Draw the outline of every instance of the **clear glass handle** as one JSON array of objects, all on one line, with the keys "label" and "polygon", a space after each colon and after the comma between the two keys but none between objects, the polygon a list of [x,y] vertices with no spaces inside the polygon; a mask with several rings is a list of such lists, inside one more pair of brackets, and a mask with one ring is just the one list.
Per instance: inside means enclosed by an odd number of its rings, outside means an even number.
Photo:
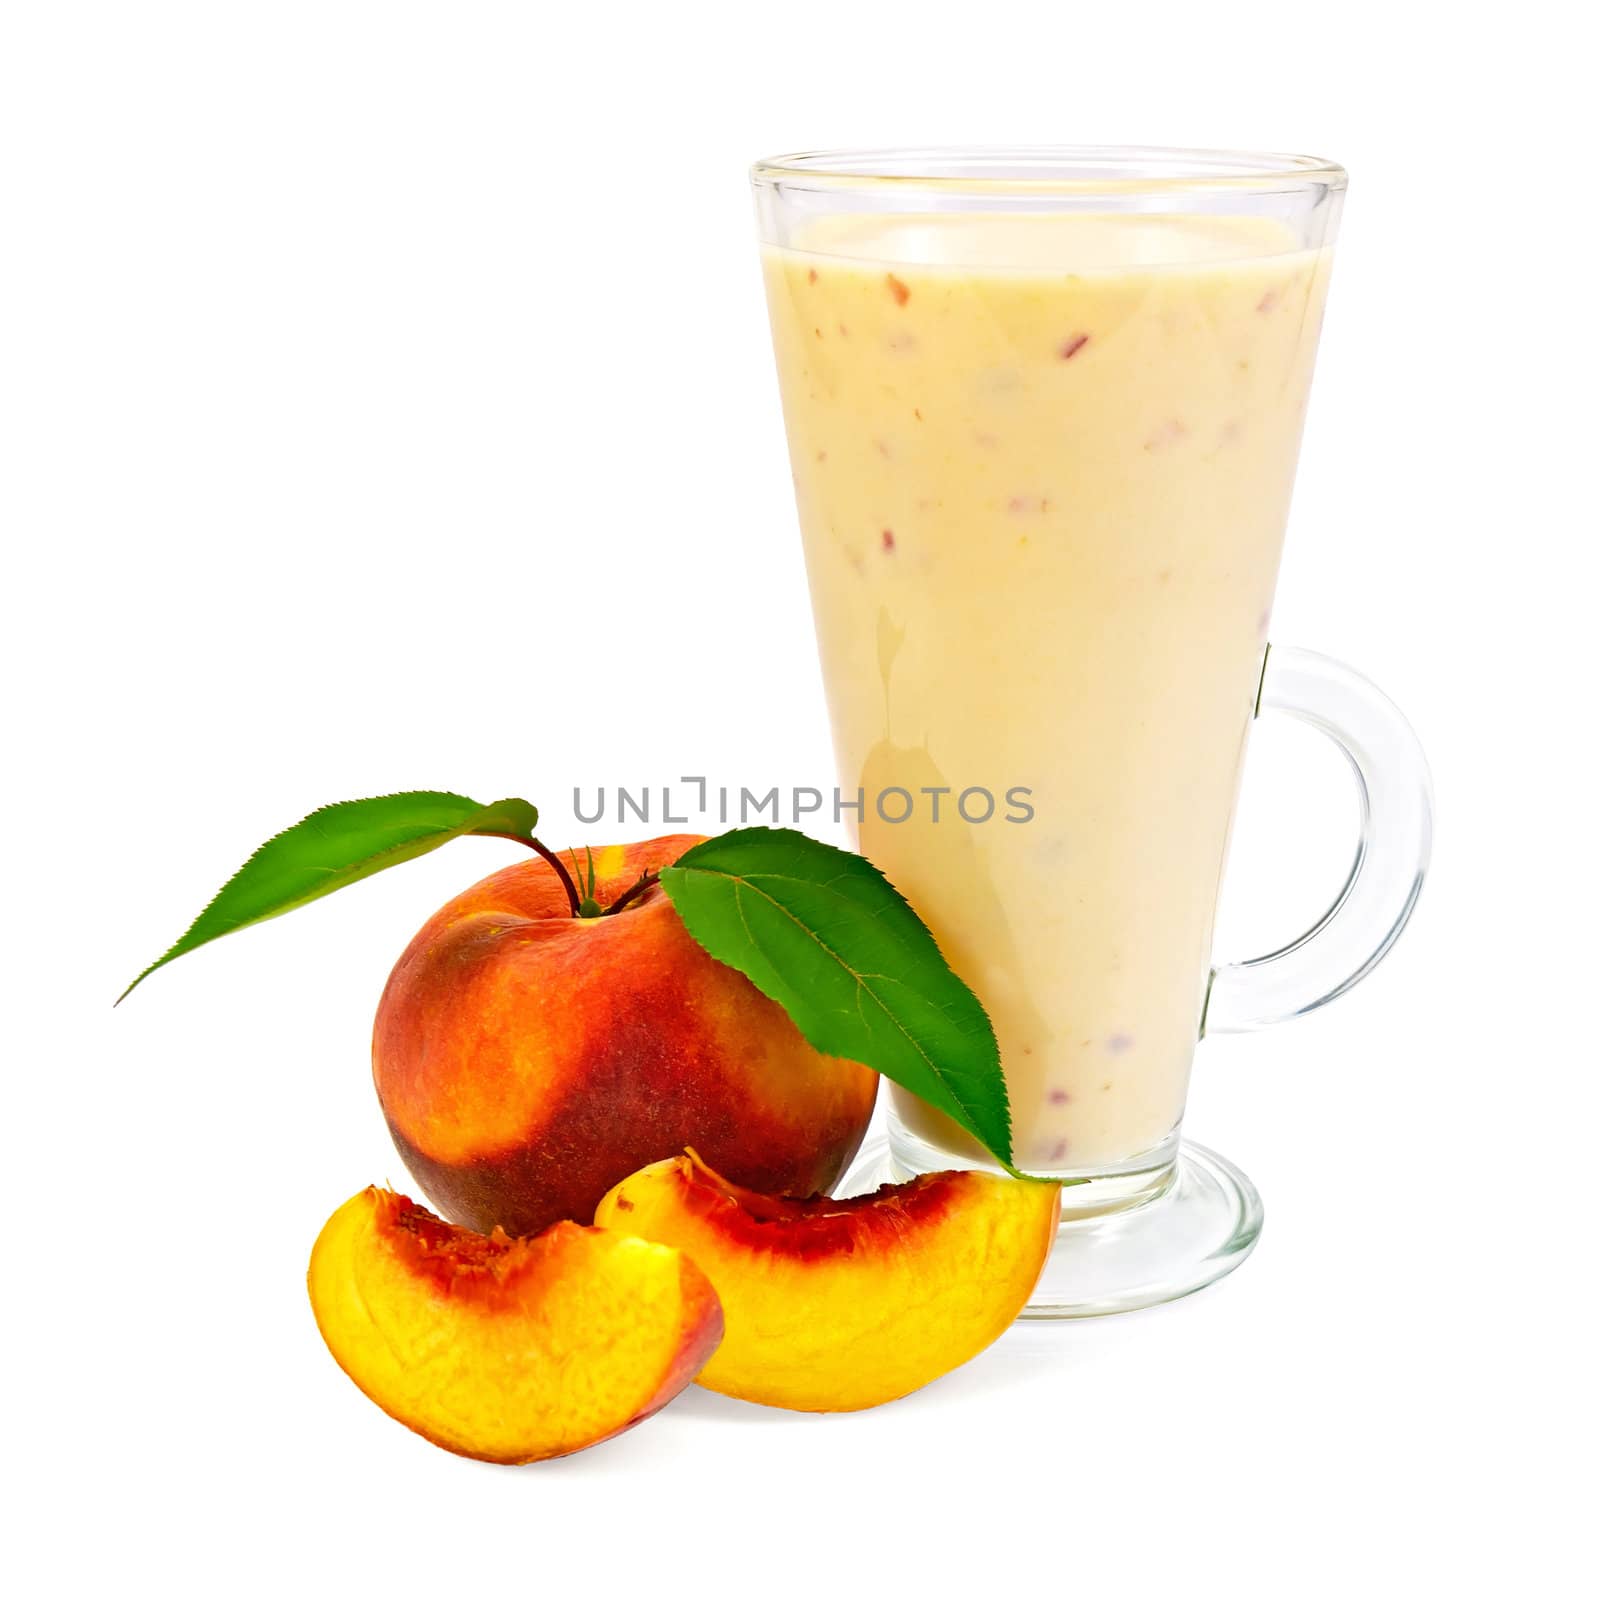
[{"label": "clear glass handle", "polygon": [[1329,909],[1306,933],[1275,952],[1243,962],[1220,965],[1213,969],[1201,1034],[1251,1031],[1310,1011],[1345,993],[1376,966],[1400,935],[1418,899],[1430,855],[1432,827],[1431,785],[1426,760],[1415,734],[1397,708],[1367,679],[1335,660],[1310,651],[1284,648],[1268,650],[1256,711],[1283,711],[1321,730],[1340,746],[1353,767],[1361,804],[1361,836],[1348,878]]}]

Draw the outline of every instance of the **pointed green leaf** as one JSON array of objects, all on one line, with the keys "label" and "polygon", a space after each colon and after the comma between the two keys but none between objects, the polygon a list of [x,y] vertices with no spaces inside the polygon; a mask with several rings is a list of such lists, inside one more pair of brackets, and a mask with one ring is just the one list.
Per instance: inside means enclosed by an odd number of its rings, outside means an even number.
[{"label": "pointed green leaf", "polygon": [[820,843],[795,830],[758,828],[736,830],[692,847],[659,877],[690,933],[712,956],[744,973],[765,995],[782,1005],[814,1048],[868,1065],[950,1116],[1009,1167],[1012,1153],[1009,1104],[992,1026],[978,999],[948,965],[928,928],[877,868],[863,857]]},{"label": "pointed green leaf", "polygon": [[463,835],[488,835],[531,843],[538,813],[526,800],[506,799],[486,805],[446,792],[417,791],[325,805],[261,846],[218,893],[181,938],[127,987],[118,1003],[153,971],[199,946],[253,924],[275,917],[401,862],[417,857]]}]

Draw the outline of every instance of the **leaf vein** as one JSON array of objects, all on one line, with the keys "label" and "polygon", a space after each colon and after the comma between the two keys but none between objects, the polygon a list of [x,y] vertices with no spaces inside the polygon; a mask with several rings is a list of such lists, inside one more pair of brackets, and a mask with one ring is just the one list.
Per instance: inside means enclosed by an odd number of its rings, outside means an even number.
[{"label": "leaf vein", "polygon": [[[857,1008],[865,1025],[869,1025],[859,997],[862,991],[871,996],[878,1009],[927,1065],[936,1079],[969,1116],[975,1116],[976,1108],[946,1076],[921,1042],[905,1026],[860,973],[819,934],[807,926],[776,898],[760,888],[747,876],[724,870],[721,874],[734,886],[736,907],[747,932],[751,932],[752,943],[761,948],[749,926],[738,893],[742,884],[765,900],[828,953],[857,984]],[[785,882],[805,882],[783,874],[761,874],[764,879],[776,878]]]}]

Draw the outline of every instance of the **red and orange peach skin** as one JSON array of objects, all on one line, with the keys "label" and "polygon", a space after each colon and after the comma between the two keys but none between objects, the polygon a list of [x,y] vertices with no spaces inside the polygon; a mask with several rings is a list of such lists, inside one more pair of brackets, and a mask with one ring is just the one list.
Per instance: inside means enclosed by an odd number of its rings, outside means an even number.
[{"label": "red and orange peach skin", "polygon": [[[772,1192],[813,1193],[832,1186],[857,1150],[871,1113],[878,1079],[867,1067],[815,1052],[782,1009],[737,972],[711,958],[688,933],[663,889],[655,885],[616,916],[574,918],[553,869],[536,858],[496,873],[448,903],[420,930],[392,972],[379,1007],[373,1038],[374,1079],[395,1143],[423,1191],[447,1217],[475,1228],[534,1234],[562,1217],[588,1221],[603,1193],[631,1171],[692,1144],[738,1181]],[[700,839],[676,835],[594,852],[598,901],[609,905],[647,871],[668,865]]]}]

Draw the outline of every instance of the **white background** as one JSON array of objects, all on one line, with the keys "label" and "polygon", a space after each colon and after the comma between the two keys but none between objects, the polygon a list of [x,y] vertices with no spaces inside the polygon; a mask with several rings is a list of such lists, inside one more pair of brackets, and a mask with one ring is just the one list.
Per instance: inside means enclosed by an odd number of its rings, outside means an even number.
[{"label": "white background", "polygon": [[[279,4],[10,5],[0,46],[8,788],[6,1413],[23,1593],[857,1593],[1578,1594],[1577,1517],[1593,1511],[1594,971],[1595,242],[1582,51],[1559,6],[1306,8],[1250,4],[699,7]],[[1353,178],[1273,635],[1355,661],[1405,706],[1432,755],[1440,809],[1435,871],[1408,937],[1361,990],[1300,1025],[1202,1047],[1188,1126],[1259,1180],[1269,1216],[1260,1250],[1234,1278],[1180,1305],[1094,1324],[1020,1329],[949,1380],[882,1411],[828,1419],[767,1412],[692,1390],[658,1420],[586,1455],[520,1471],[439,1453],[369,1406],[325,1354],[303,1295],[305,1255],[326,1213],[368,1180],[403,1179],[368,1080],[367,1029],[386,968],[429,910],[517,848],[472,840],[172,967],[114,1014],[109,1003],[258,841],[323,801],[416,786],[529,796],[565,844],[574,782],[832,782],[743,169],[755,155],[818,144],[1056,139],[1300,148],[1344,161]],[[1319,910],[1348,854],[1353,811],[1337,761],[1311,735],[1264,727],[1254,745],[1219,953],[1263,947]]]}]

